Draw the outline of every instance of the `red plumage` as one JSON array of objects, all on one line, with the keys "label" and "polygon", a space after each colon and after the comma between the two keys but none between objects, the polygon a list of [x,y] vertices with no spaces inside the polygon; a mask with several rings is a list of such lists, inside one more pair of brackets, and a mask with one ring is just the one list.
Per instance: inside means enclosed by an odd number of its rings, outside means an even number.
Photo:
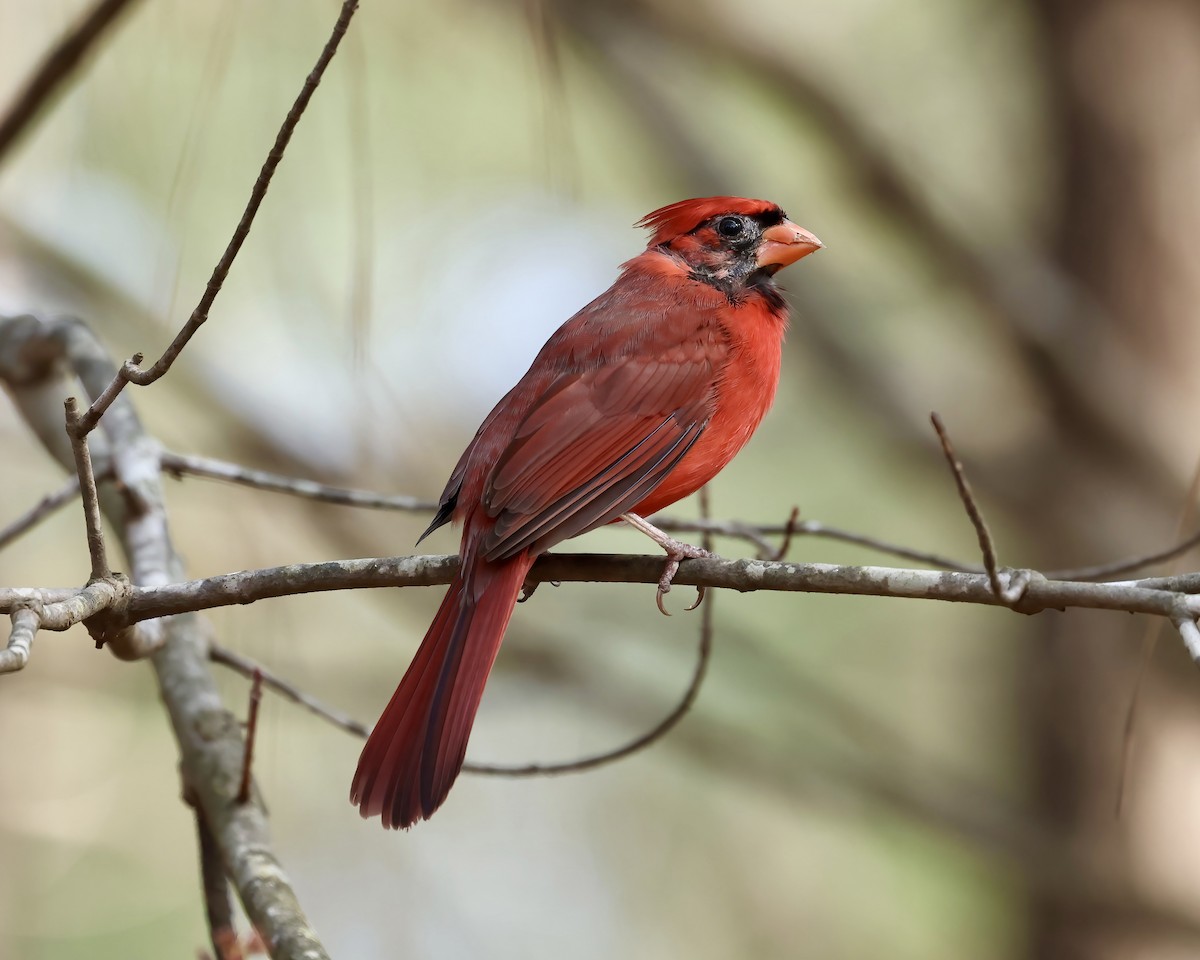
[{"label": "red plumage", "polygon": [[658,209],[638,221],[636,225],[654,231],[650,241],[651,246],[669,242],[673,238],[687,234],[706,220],[728,214],[739,214],[754,217],[780,210],[778,206],[768,201],[723,196],[683,200]]},{"label": "red plumage", "polygon": [[775,271],[821,246],[816,238],[789,222],[777,206],[764,201],[721,197],[681,201],[651,213],[638,224],[654,231],[647,251],[625,264],[615,284],[564,324],[546,343],[523,378],[489,413],[451,475],[430,531],[451,519],[463,523],[462,565],[419,649],[362,752],[350,794],[363,816],[381,815],[384,827],[406,827],[432,814],[445,798],[462,764],[474,715],[525,577],[536,556],[562,540],[632,513],[646,516],[698,490],[734,457],[766,414],[775,393],[788,308],[770,279]]}]

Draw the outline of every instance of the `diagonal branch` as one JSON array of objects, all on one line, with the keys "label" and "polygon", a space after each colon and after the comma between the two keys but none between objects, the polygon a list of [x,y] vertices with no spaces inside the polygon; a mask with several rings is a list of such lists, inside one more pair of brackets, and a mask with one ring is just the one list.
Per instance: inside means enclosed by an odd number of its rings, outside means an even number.
[{"label": "diagonal branch", "polygon": [[341,711],[329,706],[261,664],[214,641],[209,644],[209,656],[212,662],[228,667],[244,677],[253,680],[257,675],[265,687],[288,700],[308,710],[315,715],[352,734],[364,739],[368,736],[371,728]]},{"label": "diagonal branch", "polygon": [[208,319],[209,312],[252,226],[276,170],[300,120],[348,28],[351,19],[358,6],[358,0],[345,0],[329,37],[280,128],[259,173],[241,217],[205,288],[203,295],[187,321],[161,355],[149,368],[141,369],[142,357],[139,353],[122,365],[104,389],[93,395],[93,403],[81,420],[81,427],[86,431],[92,429],[128,382],[144,386],[155,382],[165,374],[192,337]]},{"label": "diagonal branch", "polygon": [[935,412],[930,415],[931,422],[939,438],[944,456],[951,470],[960,499],[976,532],[977,537],[989,583],[995,595],[1002,599],[1004,592],[997,570],[997,559],[993,541],[988,527],[976,502],[969,482],[966,477],[963,466],[957,455],[940,416]]},{"label": "diagonal branch", "polygon": [[251,468],[213,458],[164,452],[161,461],[164,471],[178,477],[189,476],[228,482],[257,489],[334,504],[371,509],[424,512],[433,512],[438,503],[404,495],[387,495],[365,490],[333,486],[302,478],[297,478]]},{"label": "diagonal branch", "polygon": [[0,121],[0,161],[37,117],[43,106],[73,75],[87,54],[107,32],[130,4],[130,0],[99,0],[79,23],[65,33],[47,53]]},{"label": "diagonal branch", "polygon": [[[80,494],[78,475],[71,477],[57,490],[43,497],[38,503],[4,527],[0,528],[0,549],[2,549]],[[97,473],[96,480],[108,479],[102,471]]]}]

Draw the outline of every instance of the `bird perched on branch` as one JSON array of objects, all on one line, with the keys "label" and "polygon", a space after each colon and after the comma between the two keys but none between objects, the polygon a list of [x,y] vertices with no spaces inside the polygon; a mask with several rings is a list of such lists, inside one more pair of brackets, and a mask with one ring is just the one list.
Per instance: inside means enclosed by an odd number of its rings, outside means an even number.
[{"label": "bird perched on branch", "polygon": [[461,565],[418,651],[363,749],[351,787],[351,800],[365,817],[379,815],[387,828],[405,828],[435,813],[458,776],[482,692],[528,572],[537,556],[564,539],[623,518],[663,545],[669,559],[659,586],[659,604],[681,559],[708,554],[668,537],[642,519],[701,488],[731,460],[759,425],[775,395],[789,307],[772,280],[777,271],[823,246],[814,235],[792,223],[774,202],[730,197],[683,200],[649,214],[637,224],[653,231],[646,251],[624,264],[616,283],[559,328],[538,354],[529,370],[484,420],[450,477],[428,533],[452,520],[462,523]]}]

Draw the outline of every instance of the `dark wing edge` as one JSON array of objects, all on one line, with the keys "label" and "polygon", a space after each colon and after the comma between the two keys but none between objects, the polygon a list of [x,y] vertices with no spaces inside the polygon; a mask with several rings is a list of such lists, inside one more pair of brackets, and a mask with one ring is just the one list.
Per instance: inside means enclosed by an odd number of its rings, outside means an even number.
[{"label": "dark wing edge", "polygon": [[498,402],[486,417],[461,455],[445,486],[439,500],[438,508],[430,524],[416,541],[417,546],[433,532],[451,521],[457,508],[459,495],[468,466],[478,442],[499,414],[517,387]]}]

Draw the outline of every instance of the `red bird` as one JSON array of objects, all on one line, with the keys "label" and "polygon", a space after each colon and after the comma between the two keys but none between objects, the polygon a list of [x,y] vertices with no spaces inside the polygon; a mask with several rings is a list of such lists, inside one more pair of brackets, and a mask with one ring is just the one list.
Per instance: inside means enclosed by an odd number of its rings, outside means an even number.
[{"label": "red bird", "polygon": [[364,817],[380,815],[386,828],[408,828],[440,807],[459,772],[482,693],[528,571],[538,555],[565,539],[623,518],[652,535],[668,550],[669,564],[659,591],[665,590],[680,559],[704,553],[671,540],[641,519],[698,490],[728,463],[758,427],[775,395],[789,308],[772,280],[775,272],[823,246],[815,236],[791,222],[777,205],[761,200],[717,197],[679,201],[650,214],[637,224],[654,231],[646,251],[624,264],[616,283],[559,328],[539,353],[526,374],[486,417],[449,478],[428,533],[451,520],[462,522],[461,566],[414,658],[362,751],[350,795]]}]

